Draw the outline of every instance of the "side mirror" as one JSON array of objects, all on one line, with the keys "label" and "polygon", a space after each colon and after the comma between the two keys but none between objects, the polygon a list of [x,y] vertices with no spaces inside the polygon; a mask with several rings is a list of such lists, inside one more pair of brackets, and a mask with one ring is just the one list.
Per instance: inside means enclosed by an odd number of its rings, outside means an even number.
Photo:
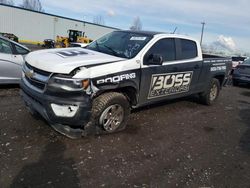
[{"label": "side mirror", "polygon": [[147,59],[147,64],[156,65],[162,65],[163,63],[163,57],[159,54],[150,54]]}]

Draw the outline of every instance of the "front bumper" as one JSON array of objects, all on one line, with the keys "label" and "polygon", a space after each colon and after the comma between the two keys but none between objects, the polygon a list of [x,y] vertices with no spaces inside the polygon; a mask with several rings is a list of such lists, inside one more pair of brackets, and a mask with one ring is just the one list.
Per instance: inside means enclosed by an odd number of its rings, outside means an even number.
[{"label": "front bumper", "polygon": [[[73,95],[70,93],[67,94],[63,93],[56,93],[56,95],[47,94],[46,92],[42,93],[35,91],[31,89],[21,80],[20,87],[21,85],[21,95],[26,105],[31,112],[32,113],[36,112],[40,114],[55,130],[71,138],[75,138],[79,137],[84,134],[84,129],[90,118],[92,105],[90,96],[82,93],[78,95]],[[67,105],[72,106],[77,106],[76,112],[71,117],[67,116],[58,116],[58,113],[53,109],[51,104],[55,104],[59,106],[63,106]]]}]

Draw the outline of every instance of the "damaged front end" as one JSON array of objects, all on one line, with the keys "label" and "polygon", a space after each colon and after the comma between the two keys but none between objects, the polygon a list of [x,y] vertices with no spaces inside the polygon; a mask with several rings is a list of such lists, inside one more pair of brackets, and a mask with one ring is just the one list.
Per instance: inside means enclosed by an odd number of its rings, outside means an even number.
[{"label": "damaged front end", "polygon": [[[49,73],[39,70],[30,66],[26,63],[23,69],[23,76],[21,82],[21,95],[24,100],[26,105],[31,112],[40,114],[55,130],[68,137],[73,138],[78,138],[90,134],[93,130],[92,126],[87,125],[91,116],[92,98],[98,90],[93,84],[91,80],[88,77],[87,69],[83,68],[76,71],[68,75],[57,74]],[[80,78],[76,75],[81,72],[81,73],[86,72],[85,77]]]}]

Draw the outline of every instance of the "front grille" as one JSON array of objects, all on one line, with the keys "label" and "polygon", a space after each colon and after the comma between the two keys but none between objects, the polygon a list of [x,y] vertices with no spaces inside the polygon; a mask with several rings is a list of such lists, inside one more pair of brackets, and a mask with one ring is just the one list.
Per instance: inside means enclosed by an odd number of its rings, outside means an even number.
[{"label": "front grille", "polygon": [[26,84],[38,91],[41,92],[43,92],[45,90],[46,84],[47,84],[51,74],[53,74],[52,73],[41,70],[34,67],[30,65],[26,62],[25,63],[23,67],[24,75],[24,79],[26,82]]},{"label": "front grille", "polygon": [[29,78],[30,77],[25,76],[25,78],[29,83],[35,87],[36,87],[41,90],[44,90],[45,89],[45,85],[47,84],[34,80]]}]

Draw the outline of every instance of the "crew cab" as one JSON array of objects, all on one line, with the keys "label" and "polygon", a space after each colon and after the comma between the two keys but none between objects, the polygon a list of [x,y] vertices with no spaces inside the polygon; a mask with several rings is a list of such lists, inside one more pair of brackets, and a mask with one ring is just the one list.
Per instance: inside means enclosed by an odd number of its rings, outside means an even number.
[{"label": "crew cab", "polygon": [[195,94],[199,95],[203,103],[209,105],[213,104],[217,99],[220,90],[230,70],[231,64],[231,59],[227,58],[203,55],[199,42],[190,37],[179,35],[156,32],[136,31],[114,31],[93,42],[84,48],[75,48],[43,50],[30,53],[26,58],[26,62],[23,68],[23,74],[21,84],[21,94],[28,108],[32,114],[39,114],[57,131],[71,138],[76,138],[87,135],[92,134],[110,133],[119,131],[125,128],[131,109],[140,107],[163,101],[182,97]]}]

